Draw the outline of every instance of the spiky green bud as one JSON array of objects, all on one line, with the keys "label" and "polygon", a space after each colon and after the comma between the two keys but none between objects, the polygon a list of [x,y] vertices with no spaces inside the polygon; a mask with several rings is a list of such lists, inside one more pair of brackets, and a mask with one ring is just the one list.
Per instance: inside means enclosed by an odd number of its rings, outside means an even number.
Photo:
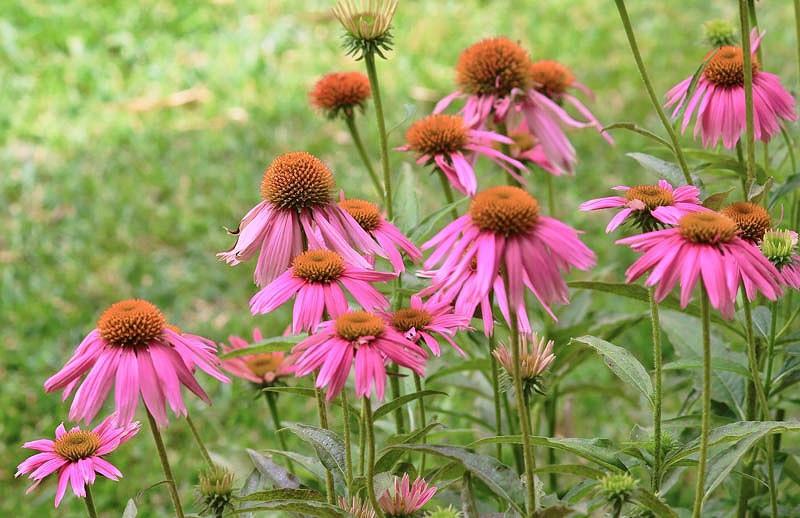
[{"label": "spiky green bud", "polygon": [[760,245],[761,251],[775,266],[779,268],[792,262],[798,240],[798,234],[789,230],[771,230],[766,232]]},{"label": "spiky green bud", "polygon": [[451,506],[445,507],[447,508],[438,507],[434,510],[428,513],[425,518],[463,518],[464,514],[462,512],[457,510]]},{"label": "spiky green bud", "polygon": [[637,487],[638,480],[634,479],[629,473],[613,473],[607,475],[600,480],[600,488],[606,499],[610,502],[616,504],[620,504],[627,501],[631,493]]},{"label": "spiky green bud", "polygon": [[217,464],[200,472],[198,489],[202,503],[204,507],[204,511],[214,515],[222,515],[225,510],[231,503],[233,490],[234,474],[226,468]]},{"label": "spiky green bud", "polygon": [[357,59],[363,59],[366,54],[376,54],[385,59],[385,53],[391,50],[393,42],[391,31],[391,23],[397,7],[398,0],[339,0],[333,9],[333,13],[345,30],[344,45],[348,55],[352,55]]},{"label": "spiky green bud", "polygon": [[704,38],[713,48],[737,44],[736,30],[727,20],[719,19],[707,21],[703,24]]}]

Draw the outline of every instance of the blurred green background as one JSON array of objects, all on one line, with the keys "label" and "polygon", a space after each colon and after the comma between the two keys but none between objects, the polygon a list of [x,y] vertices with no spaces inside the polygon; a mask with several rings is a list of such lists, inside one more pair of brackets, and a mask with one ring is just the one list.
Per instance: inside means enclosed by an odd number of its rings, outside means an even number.
[{"label": "blurred green background", "polygon": [[[25,497],[26,481],[13,479],[16,465],[28,455],[20,446],[24,441],[49,436],[68,411],[57,394],[44,395],[41,383],[62,365],[104,307],[115,300],[134,296],[151,299],[181,328],[222,341],[231,333],[246,335],[255,323],[267,333],[278,333],[289,321],[286,311],[253,320],[246,305],[253,291],[251,263],[233,269],[217,261],[214,254],[234,241],[225,232],[259,199],[258,186],[263,168],[279,152],[302,149],[317,154],[332,166],[339,184],[350,196],[373,197],[343,124],[326,120],[308,106],[307,90],[323,72],[361,69],[340,50],[340,27],[329,13],[330,1],[267,0],[13,1],[0,5],[0,293],[0,485],[4,488],[0,514],[23,516],[54,516],[52,481]],[[598,96],[590,105],[602,122],[633,121],[662,133],[638,77],[613,1],[588,0],[482,1],[472,0],[401,0],[395,23],[396,51],[378,65],[387,106],[392,145],[399,145],[410,118],[429,112],[433,101],[453,90],[453,66],[462,48],[484,36],[505,35],[521,41],[536,58],[556,59],[568,65]],[[594,131],[573,133],[580,161],[576,177],[556,180],[559,215],[582,230],[601,260],[592,277],[620,281],[626,259],[602,231],[609,217],[576,212],[580,200],[607,195],[609,185],[649,182],[653,178],[623,154],[649,144],[636,135],[616,133],[617,147],[607,146]],[[629,7],[645,60],[659,94],[694,71],[706,52],[700,24],[713,17],[736,21],[735,1],[669,2],[630,0]],[[249,468],[243,449],[275,446],[264,405],[243,382],[221,387],[206,377],[202,380],[215,402],[211,409],[192,399],[191,411],[212,449],[245,476]],[[147,429],[110,458],[126,475],[118,484],[100,478],[94,489],[103,516],[119,516],[129,496],[162,479]],[[795,44],[790,2],[759,2],[766,68],[781,75],[792,91],[797,83]],[[570,402],[569,434],[626,437],[633,422],[646,423],[647,414],[630,412],[630,404],[588,396]],[[190,502],[201,460],[192,447],[185,423],[175,420],[165,434],[185,500]],[[423,215],[439,206],[438,187],[421,168],[413,167]],[[141,516],[160,516],[169,505],[166,491],[159,487],[140,497]],[[307,420],[314,410],[303,399],[283,404],[285,419]],[[631,330],[627,342],[649,364],[645,328]],[[377,154],[371,109],[359,122],[369,148]],[[68,494],[58,514],[71,517],[82,512],[82,503]],[[408,157],[394,152],[392,165],[397,171]],[[597,360],[594,375],[608,377]]]}]

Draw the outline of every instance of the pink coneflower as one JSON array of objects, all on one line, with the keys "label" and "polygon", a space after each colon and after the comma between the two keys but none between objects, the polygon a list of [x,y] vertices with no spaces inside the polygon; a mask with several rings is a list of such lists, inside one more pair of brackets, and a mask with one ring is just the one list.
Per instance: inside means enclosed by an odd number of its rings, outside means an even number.
[{"label": "pink coneflower", "polygon": [[357,109],[363,111],[365,105],[371,94],[369,79],[364,74],[357,72],[334,72],[325,75],[317,81],[309,94],[311,104],[323,112],[328,118],[334,118],[340,115],[346,118],[353,117]]},{"label": "pink coneflower", "polygon": [[353,311],[342,314],[334,320],[323,322],[317,329],[316,333],[303,341],[294,348],[292,355],[296,357],[295,372],[297,376],[305,376],[319,369],[316,381],[317,388],[327,387],[327,400],[333,400],[343,388],[354,361],[355,363],[355,384],[357,397],[368,396],[373,388],[378,399],[383,400],[386,380],[384,362],[388,360],[423,375],[426,354],[420,347],[386,324],[380,316],[364,311]]},{"label": "pink coneflower", "polygon": [[27,473],[34,483],[26,492],[30,492],[49,476],[57,472],[58,482],[55,497],[55,507],[59,506],[69,484],[77,497],[86,498],[86,485],[94,485],[96,473],[115,481],[122,477],[122,473],[113,465],[103,458],[115,450],[138,432],[140,425],[137,421],[120,426],[116,423],[116,415],[110,415],[92,430],[82,430],[77,426],[67,431],[62,423],[55,429],[55,440],[42,439],[26,442],[23,447],[40,452],[28,458],[18,466],[15,478]]},{"label": "pink coneflower", "polygon": [[[523,189],[509,186],[498,186],[480,192],[473,198],[468,213],[452,222],[421,247],[425,249],[436,248],[425,263],[426,269],[441,265],[432,280],[432,289],[441,290],[443,294],[452,293],[455,287],[460,285],[464,303],[474,308],[485,301],[497,279],[502,267],[507,286],[510,309],[519,316],[520,331],[528,332],[525,301],[524,288],[528,288],[551,316],[555,318],[549,306],[553,302],[568,303],[568,288],[561,274],[574,267],[585,271],[595,265],[595,254],[579,240],[577,231],[558,220],[540,215],[537,200]],[[463,283],[475,260],[475,281],[469,284]],[[456,312],[470,314],[457,305]]]},{"label": "pink coneflower", "polygon": [[611,219],[606,228],[606,232],[610,233],[616,229],[629,218],[640,228],[645,231],[657,229],[664,226],[677,224],[681,217],[687,213],[708,210],[701,205],[699,197],[700,191],[695,186],[685,185],[674,189],[666,180],[659,180],[657,185],[619,186],[613,187],[614,190],[622,191],[623,195],[607,197],[590,200],[581,204],[580,211],[590,211],[614,208],[622,209]]},{"label": "pink coneflower", "polygon": [[776,268],[779,274],[779,280],[783,285],[791,287],[795,289],[800,289],[800,254],[797,253],[798,235],[796,232],[788,230],[770,230],[765,233],[760,244],[760,248],[762,252]]},{"label": "pink coneflower", "polygon": [[513,142],[509,147],[509,155],[525,164],[530,163],[555,176],[561,176],[568,173],[568,172],[553,165],[548,159],[542,146],[528,128],[527,123],[523,120],[513,129],[509,130],[509,137]]},{"label": "pink coneflower", "polygon": [[736,223],[739,237],[751,243],[756,244],[760,243],[766,232],[770,229],[772,224],[771,217],[766,209],[760,205],[750,202],[735,202],[721,209],[720,213],[728,217]]},{"label": "pink coneflower", "polygon": [[350,243],[356,242],[356,249],[362,252],[376,252],[376,244],[348,213],[333,203],[332,194],[334,182],[332,173],[322,161],[307,152],[291,152],[277,156],[266,169],[261,186],[262,201],[247,213],[234,233],[238,236],[233,248],[217,255],[230,265],[235,265],[250,258],[255,252],[259,254],[254,276],[255,283],[260,287],[265,286],[288,268],[293,258],[305,250],[304,236],[310,248],[329,248],[341,254],[350,263],[366,268],[370,265]]},{"label": "pink coneflower", "polygon": [[395,278],[396,274],[373,271],[346,263],[342,256],[330,250],[317,249],[305,252],[295,257],[292,263],[292,267],[258,292],[250,301],[250,307],[253,314],[262,314],[271,312],[293,297],[295,301],[293,312],[292,333],[304,331],[313,332],[320,323],[325,312],[334,319],[348,310],[345,288],[361,306],[370,311],[384,309],[389,305],[388,300],[369,283],[376,282],[384,282]]},{"label": "pink coneflower", "polygon": [[385,317],[390,325],[409,339],[415,342],[422,340],[435,356],[440,356],[441,350],[439,343],[434,335],[438,335],[452,346],[464,357],[464,351],[455,342],[453,338],[457,331],[469,327],[470,317],[453,312],[452,306],[448,303],[433,297],[424,302],[418,295],[410,297],[410,307],[400,308],[391,313],[386,313]]},{"label": "pink coneflower", "polygon": [[401,251],[405,253],[412,261],[418,261],[422,256],[421,251],[394,225],[385,219],[376,205],[365,200],[357,199],[344,199],[343,195],[338,205],[351,215],[360,226],[370,235],[374,238],[382,251],[379,255],[386,257],[391,264],[394,271],[398,273],[405,271],[405,267]]},{"label": "pink coneflower", "polygon": [[526,171],[524,164],[504,154],[493,147],[496,143],[507,144],[514,143],[510,138],[491,131],[470,128],[461,116],[441,114],[433,114],[417,121],[411,125],[406,134],[407,144],[397,149],[416,153],[418,164],[434,164],[458,191],[471,197],[477,190],[477,180],[473,164],[477,155],[485,156],[497,164],[520,182],[524,182],[524,178],[515,170]]},{"label": "pink coneflower", "polygon": [[589,109],[576,97],[568,91],[573,88],[593,99],[595,94],[585,85],[577,81],[571,70],[559,62],[551,60],[541,60],[533,63],[531,67],[531,73],[534,84],[534,88],[549,98],[560,104],[567,103],[573,106],[601,135],[609,144],[613,144],[614,140],[607,132],[603,131],[603,126]]},{"label": "pink coneflower", "polygon": [[387,490],[379,497],[378,502],[385,515],[389,518],[406,518],[415,516],[430,499],[436,494],[437,488],[429,484],[422,477],[417,477],[412,484],[407,473],[405,473],[402,478],[394,477],[393,488]]},{"label": "pink coneflower", "polygon": [[165,407],[166,402],[176,415],[186,415],[187,411],[181,393],[181,385],[185,386],[203,400],[210,404],[209,398],[194,378],[192,371],[196,366],[218,380],[228,383],[228,379],[218,368],[219,360],[204,340],[192,335],[178,333],[168,325],[164,316],[156,306],[144,300],[132,299],[118,302],[112,305],[101,315],[96,328],[89,333],[63,368],[45,382],[44,387],[47,392],[64,389],[64,400],[68,397],[74,387],[80,383],[69,412],[69,419],[89,422],[96,415],[110,390],[114,385],[116,414],[121,425],[132,422],[140,393],[146,407],[161,427],[168,423]]},{"label": "pink coneflower", "polygon": [[[533,390],[542,394],[541,378],[555,360],[555,355],[553,351],[554,342],[538,335],[522,333],[518,342],[519,354],[519,372],[522,379],[524,390],[529,397]],[[507,374],[513,378],[515,365],[513,352],[504,344],[500,344],[492,353]]]},{"label": "pink coneflower", "polygon": [[[721,139],[726,148],[733,148],[746,128],[743,53],[741,47],[726,45],[708,52],[705,67],[691,96],[689,90],[693,77],[686,78],[668,92],[666,106],[675,106],[673,118],[685,107],[681,130],[685,131],[696,112],[694,135],[701,133],[704,147],[715,147]],[[778,76],[761,70],[756,55],[761,39],[756,30],[751,33],[752,72],[753,80],[754,133],[756,138],[766,142],[780,130],[780,119],[796,121],[795,100],[783,87]]]},{"label": "pink coneflower", "polygon": [[683,308],[688,304],[695,285],[701,280],[711,303],[726,318],[733,318],[734,304],[740,284],[744,286],[747,297],[752,301],[759,291],[768,299],[775,300],[781,293],[776,269],[761,253],[758,248],[738,236],[738,229],[735,222],[719,213],[708,211],[691,213],[683,216],[675,227],[621,239],[616,243],[629,245],[633,250],[644,253],[626,272],[627,282],[631,282],[647,272],[652,271],[644,285],[656,287],[655,296],[657,301],[663,300],[679,282],[681,287],[680,303]]},{"label": "pink coneflower", "polygon": [[560,170],[571,172],[577,160],[574,149],[562,129],[562,125],[579,128],[587,125],[572,118],[555,102],[535,88],[532,72],[533,65],[527,52],[516,43],[507,38],[499,37],[482,40],[463,51],[456,66],[456,81],[460,89],[443,99],[435,106],[434,113],[438,113],[446,109],[455,99],[465,97],[466,101],[461,111],[468,126],[483,128],[489,122],[500,123],[510,127],[516,126],[520,119],[525,120],[529,128],[539,141],[548,160]]},{"label": "pink coneflower", "polygon": [[[292,376],[294,370],[290,359],[282,351],[252,354],[222,360],[222,367],[231,374],[260,386],[268,386],[274,384],[282,378]],[[253,344],[260,342],[263,338],[262,333],[258,328],[253,328],[252,343],[248,343],[245,339],[238,336],[229,336],[229,345],[223,345],[221,350],[225,353],[249,347]]]}]

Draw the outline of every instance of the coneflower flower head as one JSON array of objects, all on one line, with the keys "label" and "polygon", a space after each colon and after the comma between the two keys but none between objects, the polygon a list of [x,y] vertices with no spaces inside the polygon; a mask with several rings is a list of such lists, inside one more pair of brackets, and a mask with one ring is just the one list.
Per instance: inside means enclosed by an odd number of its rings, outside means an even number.
[{"label": "coneflower flower head", "polygon": [[362,501],[358,496],[354,496],[349,500],[340,496],[338,500],[339,508],[345,512],[348,518],[374,518],[377,516],[375,512],[368,503]]},{"label": "coneflower flower head", "polygon": [[[233,375],[251,382],[261,388],[273,385],[286,377],[293,376],[293,369],[291,360],[284,352],[276,351],[277,352],[259,353],[229,358],[222,360],[222,368]],[[261,341],[264,337],[259,329],[255,328],[252,334],[252,343],[248,343],[245,339],[238,336],[229,336],[229,344],[223,344],[222,349],[224,353],[246,348]]]},{"label": "coneflower flower head", "polygon": [[463,51],[459,57],[456,66],[456,82],[463,92],[472,95],[489,95],[497,97],[508,96],[514,89],[526,90],[532,86],[531,65],[529,54],[517,43],[505,37],[496,37],[482,40],[472,45]]},{"label": "coneflower flower head", "polygon": [[609,473],[600,480],[600,490],[606,499],[615,506],[620,506],[629,500],[631,494],[638,485],[638,480],[633,478],[629,473]]},{"label": "coneflower flower head", "polygon": [[379,497],[378,502],[382,510],[387,518],[414,518],[418,516],[419,512],[426,503],[436,494],[437,488],[427,483],[423,478],[418,477],[412,484],[407,473],[405,473],[402,478],[396,477],[394,479],[393,487],[387,490]]},{"label": "coneflower flower head", "polygon": [[338,206],[348,213],[360,226],[363,230],[375,240],[379,249],[379,255],[387,258],[396,274],[406,270],[402,253],[406,255],[413,261],[418,261],[423,255],[414,243],[399,230],[396,226],[385,219],[377,205],[365,200],[351,198],[346,200],[342,197]]},{"label": "coneflower flower head", "polygon": [[333,9],[333,13],[345,30],[344,45],[348,55],[352,55],[357,59],[362,59],[367,53],[376,54],[385,59],[385,52],[391,51],[393,41],[391,30],[391,25],[397,6],[397,0],[339,0]]},{"label": "coneflower flower head", "polygon": [[466,516],[463,512],[456,509],[451,505],[447,507],[439,507],[429,512],[425,516],[425,518],[463,518]]},{"label": "coneflower flower head", "polygon": [[[556,359],[553,350],[554,341],[534,335],[521,334],[518,345],[520,363],[519,368],[526,396],[530,396],[534,392],[543,394],[542,377]],[[513,378],[514,370],[513,353],[505,344],[501,344],[492,353],[509,376]]]},{"label": "coneflower flower head", "polygon": [[765,208],[758,204],[750,202],[736,202],[723,208],[720,212],[735,222],[739,230],[739,237],[751,243],[758,244],[762,239],[764,235],[771,227],[771,218],[768,212]]},{"label": "coneflower flower head", "polygon": [[74,494],[79,497],[86,497],[86,486],[94,484],[97,473],[115,481],[122,477],[122,473],[104,458],[136,434],[140,428],[140,423],[134,422],[124,425],[117,425],[117,415],[110,415],[92,430],[82,430],[78,427],[73,427],[68,432],[62,422],[56,429],[54,440],[42,439],[26,442],[22,447],[40,452],[19,464],[15,477],[26,474],[35,482],[26,492],[31,491],[50,475],[56,473],[58,480],[55,496],[55,507],[59,506],[68,486],[72,488]]},{"label": "coneflower flower head", "polygon": [[371,90],[368,78],[364,74],[357,72],[335,72],[327,74],[317,81],[309,94],[311,104],[320,110],[329,118],[335,118],[341,115],[346,118],[350,118],[354,116],[357,109],[363,112],[366,102],[371,97]]},{"label": "coneflower flower head", "polygon": [[699,197],[700,191],[695,186],[686,185],[675,188],[665,180],[660,180],[656,185],[616,186],[612,190],[620,191],[620,195],[590,200],[581,204],[580,211],[591,211],[615,208],[621,209],[610,221],[606,228],[606,232],[612,232],[625,222],[630,220],[635,226],[646,232],[677,224],[680,218],[687,213],[708,210],[701,205]]},{"label": "coneflower flower head", "polygon": [[737,30],[726,20],[720,19],[706,21],[703,25],[703,30],[704,38],[710,46],[715,48],[719,47],[736,45],[738,43]]},{"label": "coneflower flower head", "polygon": [[[716,146],[720,142],[728,149],[735,147],[746,127],[745,113],[744,68],[743,50],[740,46],[726,45],[712,50],[707,54],[704,68],[692,92],[693,76],[688,77],[668,91],[666,107],[674,106],[673,118],[685,107],[681,128],[683,133],[696,113],[694,136],[701,134],[704,148]],[[751,63],[753,84],[754,132],[755,138],[767,142],[780,131],[780,120],[797,120],[794,98],[782,87],[779,76],[762,70],[756,55],[762,37],[754,30],[751,34]]]},{"label": "coneflower flower head", "polygon": [[216,464],[206,468],[199,474],[198,494],[199,493],[203,508],[200,513],[207,513],[213,516],[221,516],[227,508],[232,507],[232,497],[233,491],[234,473],[222,466]]},{"label": "coneflower flower head", "polygon": [[166,402],[176,415],[186,415],[187,410],[181,393],[182,385],[209,404],[208,396],[194,378],[195,366],[220,381],[227,383],[229,379],[219,370],[219,362],[213,342],[199,336],[175,331],[173,326],[169,326],[162,312],[150,302],[138,299],[129,299],[112,304],[100,317],[94,330],[90,332],[76,349],[72,357],[61,370],[46,381],[44,387],[47,392],[63,389],[65,400],[80,383],[69,412],[70,419],[89,421],[96,415],[113,386],[117,419],[121,425],[132,422],[140,395],[146,407],[161,427],[167,425]]},{"label": "coneflower flower head", "polygon": [[350,215],[333,202],[334,181],[332,172],[320,159],[306,152],[289,152],[277,156],[265,170],[261,183],[262,201],[246,214],[233,234],[237,235],[237,241],[230,250],[216,255],[229,264],[236,265],[258,253],[258,259],[254,274],[254,280],[258,286],[264,286],[286,271],[295,257],[307,248],[328,248],[339,253],[350,263],[365,268],[372,267],[361,253],[375,253],[378,249],[371,237],[357,224]]},{"label": "coneflower flower head", "polygon": [[423,302],[419,295],[415,295],[410,298],[410,306],[400,308],[389,314],[385,315],[390,325],[396,330],[415,343],[424,342],[436,357],[442,353],[436,336],[441,337],[463,356],[466,355],[453,339],[457,331],[469,327],[470,318],[454,312],[451,305],[437,297],[433,297]]},{"label": "coneflower flower head", "polygon": [[524,164],[496,149],[496,144],[512,145],[513,141],[509,137],[490,131],[471,128],[462,116],[436,113],[416,121],[407,129],[406,138],[407,144],[397,149],[414,152],[418,156],[417,164],[434,164],[458,191],[467,195],[474,195],[477,189],[477,179],[473,164],[477,156],[485,156],[505,170],[521,184],[526,181],[519,173],[527,170]]}]

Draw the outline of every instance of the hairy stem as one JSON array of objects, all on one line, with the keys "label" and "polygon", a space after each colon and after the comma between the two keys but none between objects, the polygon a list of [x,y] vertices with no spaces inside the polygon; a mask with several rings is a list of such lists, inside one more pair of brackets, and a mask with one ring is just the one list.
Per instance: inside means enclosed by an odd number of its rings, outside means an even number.
[{"label": "hairy stem", "polygon": [[[418,429],[424,429],[426,425],[426,415],[424,403],[424,398],[419,398],[418,403],[418,418],[419,420]],[[416,372],[413,375],[416,392],[420,392],[423,390],[422,381],[420,377]],[[419,472],[422,476],[424,474],[426,461],[426,456],[423,451],[421,458],[421,462]],[[422,437],[421,441],[424,445],[426,438]]]},{"label": "hairy stem", "polygon": [[649,296],[654,362],[654,403],[653,420],[654,456],[652,478],[652,489],[654,493],[658,493],[661,481],[662,457],[662,355],[660,322],[658,304],[655,299],[655,288],[651,287],[649,291]]},{"label": "hairy stem", "polygon": [[388,142],[382,101],[380,89],[375,62],[375,57],[373,52],[366,52],[364,56],[364,60],[371,88],[377,123],[380,145],[380,154],[384,188],[384,201],[389,221],[393,219],[393,203],[392,194],[391,175],[388,152]]},{"label": "hairy stem", "polygon": [[375,441],[371,404],[369,398],[365,396],[362,400],[362,419],[366,433],[367,452],[366,475],[366,482],[369,499],[375,513],[378,518],[384,518],[384,514],[379,505],[374,486]]},{"label": "hairy stem", "polygon": [[343,410],[343,437],[345,449],[345,470],[346,484],[349,495],[352,491],[353,473],[353,467],[351,445],[350,411],[348,398],[346,390],[342,390],[340,394],[340,398]]},{"label": "hairy stem", "polygon": [[[321,389],[315,387],[315,391],[320,427],[327,430],[329,426],[326,403]],[[326,482],[326,499],[329,504],[335,504],[335,492],[333,474],[326,468],[325,476]]]},{"label": "hairy stem", "polygon": [[[444,173],[439,170],[436,174],[438,175],[441,183],[443,192],[448,205],[452,205],[455,201],[453,191],[449,181]],[[453,220],[458,219],[458,213],[455,207],[452,207],[450,212]]]},{"label": "hairy stem", "polygon": [[700,440],[700,449],[697,470],[695,495],[692,514],[693,518],[700,518],[702,511],[708,452],[708,438],[710,426],[711,400],[711,361],[710,338],[710,316],[709,299],[704,285],[701,289],[702,344],[703,354],[703,380],[701,433]]},{"label": "hairy stem", "polygon": [[[384,198],[384,189],[366,151],[362,141],[357,127],[355,123],[355,118],[352,116],[345,116],[344,118],[354,144],[375,188],[378,195],[382,198]],[[385,198],[382,202],[386,203]]]},{"label": "hairy stem", "polygon": [[179,495],[169,462],[164,444],[156,422],[149,410],[146,410],[148,421],[153,437],[164,474],[167,485],[174,507],[176,518],[184,518],[184,513]]},{"label": "hairy stem", "polygon": [[748,189],[755,179],[755,170],[756,166],[755,151],[754,123],[753,104],[753,85],[752,62],[751,50],[749,33],[750,31],[750,21],[747,4],[747,0],[739,0],[739,8],[741,32],[744,74],[745,107],[746,129],[746,157]]},{"label": "hairy stem", "polygon": [[624,0],[615,0],[625,32],[639,72],[653,106],[672,143],[672,149],[681,169],[687,184],[693,185],[689,167],[679,143],[677,135],[661,105],[650,80],[645,66],[641,56],[628,13],[625,5]]},{"label": "hairy stem", "polygon": [[[397,399],[402,395],[401,391],[399,373],[399,369],[397,365],[393,363],[387,366],[387,370],[389,377],[392,399]],[[399,407],[393,411],[396,429],[396,433],[401,434],[405,433],[405,421],[402,407]]]},{"label": "hairy stem", "polygon": [[[499,365],[493,353],[496,348],[496,338],[493,332],[489,339],[489,357],[491,365],[491,377],[493,396],[493,400],[495,423],[495,436],[502,436],[502,424],[501,401],[501,396],[499,384]],[[497,458],[502,461],[502,444],[497,442],[496,447]]]},{"label": "hairy stem", "polygon": [[186,416],[186,421],[190,429],[194,439],[197,445],[201,452],[201,454],[209,467],[213,467],[214,465],[209,453],[193,422],[188,412]]},{"label": "hairy stem", "polygon": [[[265,396],[275,431],[277,437],[282,450],[285,451],[289,451],[287,445],[285,437],[280,431],[283,427],[277,405],[277,394],[269,391],[264,391]],[[287,458],[287,466],[290,472],[294,472],[294,466],[292,460]]]},{"label": "hairy stem", "polygon": [[91,489],[88,483],[85,487],[85,492],[86,494],[84,499],[86,508],[87,509],[87,513],[90,518],[97,518],[97,512],[95,507]]},{"label": "hairy stem", "polygon": [[[513,308],[510,312],[510,325],[513,371],[513,379],[523,445],[523,455],[527,495],[527,516],[532,517],[536,514],[537,503],[534,473],[535,467],[535,460],[531,443],[528,410],[524,393],[520,365],[520,339],[517,318]],[[509,308],[515,307],[509,300]]]}]

